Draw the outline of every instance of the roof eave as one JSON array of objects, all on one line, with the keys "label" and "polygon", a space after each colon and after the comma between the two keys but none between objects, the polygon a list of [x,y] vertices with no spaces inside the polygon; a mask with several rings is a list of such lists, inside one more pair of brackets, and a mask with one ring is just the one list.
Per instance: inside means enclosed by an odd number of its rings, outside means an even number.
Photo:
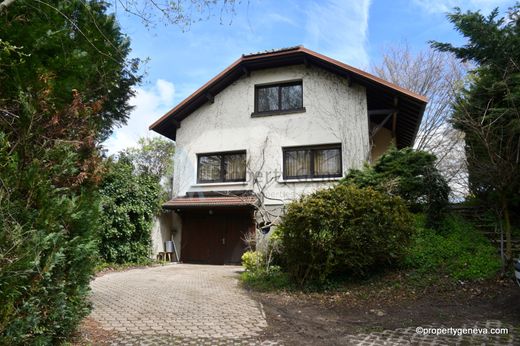
[{"label": "roof eave", "polygon": [[[229,66],[152,124],[148,128],[173,140],[176,140],[176,131],[181,121],[195,110],[217,94],[233,81],[251,70],[272,67],[278,65],[303,63],[307,57],[311,63],[325,65],[351,77],[367,87],[371,86],[405,98],[416,104],[422,104],[422,112],[418,116],[415,135],[411,136],[413,144],[427,101],[426,97],[412,92],[356,68],[303,47],[299,46],[288,50],[250,55],[244,55]],[[297,61],[301,58],[302,62]]]}]

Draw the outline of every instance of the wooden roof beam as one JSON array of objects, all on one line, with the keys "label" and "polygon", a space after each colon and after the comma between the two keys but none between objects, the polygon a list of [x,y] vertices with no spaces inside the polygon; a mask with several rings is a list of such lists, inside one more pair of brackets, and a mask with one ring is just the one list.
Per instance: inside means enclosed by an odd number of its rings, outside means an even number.
[{"label": "wooden roof beam", "polygon": [[387,109],[378,109],[368,110],[368,114],[369,116],[376,115],[386,115],[392,113],[397,112],[397,109],[391,108]]},{"label": "wooden roof beam", "polygon": [[181,127],[181,126],[180,122],[174,119],[171,120],[171,121],[175,128],[177,129]]},{"label": "wooden roof beam", "polygon": [[372,139],[386,123],[394,113],[391,113],[387,115],[384,120],[375,127],[370,134],[370,138]]}]

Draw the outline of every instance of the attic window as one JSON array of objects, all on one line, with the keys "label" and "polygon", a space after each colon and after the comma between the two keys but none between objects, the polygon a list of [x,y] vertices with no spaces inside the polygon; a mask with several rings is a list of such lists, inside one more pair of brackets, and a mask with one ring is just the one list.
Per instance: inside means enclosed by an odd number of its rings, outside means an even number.
[{"label": "attic window", "polygon": [[267,115],[281,113],[288,113],[296,111],[304,111],[303,104],[303,93],[302,80],[276,84],[263,85],[255,87],[255,111],[254,115]]}]

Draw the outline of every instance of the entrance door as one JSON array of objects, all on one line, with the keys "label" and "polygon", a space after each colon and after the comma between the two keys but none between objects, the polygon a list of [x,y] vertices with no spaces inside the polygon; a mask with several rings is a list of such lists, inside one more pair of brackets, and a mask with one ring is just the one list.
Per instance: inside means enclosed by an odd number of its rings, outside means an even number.
[{"label": "entrance door", "polygon": [[182,262],[195,263],[222,264],[240,263],[242,254],[245,250],[245,245],[243,241],[244,234],[253,228],[250,211],[246,210],[240,211],[214,211],[211,216],[207,210],[204,212],[186,212],[182,214],[182,242],[181,258]]}]

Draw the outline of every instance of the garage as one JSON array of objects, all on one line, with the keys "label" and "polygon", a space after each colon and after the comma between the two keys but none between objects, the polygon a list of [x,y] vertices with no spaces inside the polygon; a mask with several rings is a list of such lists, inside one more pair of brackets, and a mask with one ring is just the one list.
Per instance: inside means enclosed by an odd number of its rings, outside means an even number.
[{"label": "garage", "polygon": [[241,262],[241,257],[245,250],[245,245],[243,239],[245,234],[250,231],[253,225],[250,211],[246,210],[227,210],[211,209],[206,211],[192,212],[186,212],[181,215],[182,220],[181,261],[188,263],[229,264],[236,264]]},{"label": "garage", "polygon": [[182,225],[181,230],[181,242],[180,261],[186,263],[215,264],[239,264],[246,247],[243,238],[249,232],[254,231],[253,212],[251,201],[236,197],[193,197],[189,198],[177,198],[168,202],[168,207],[175,210],[180,217]]}]

